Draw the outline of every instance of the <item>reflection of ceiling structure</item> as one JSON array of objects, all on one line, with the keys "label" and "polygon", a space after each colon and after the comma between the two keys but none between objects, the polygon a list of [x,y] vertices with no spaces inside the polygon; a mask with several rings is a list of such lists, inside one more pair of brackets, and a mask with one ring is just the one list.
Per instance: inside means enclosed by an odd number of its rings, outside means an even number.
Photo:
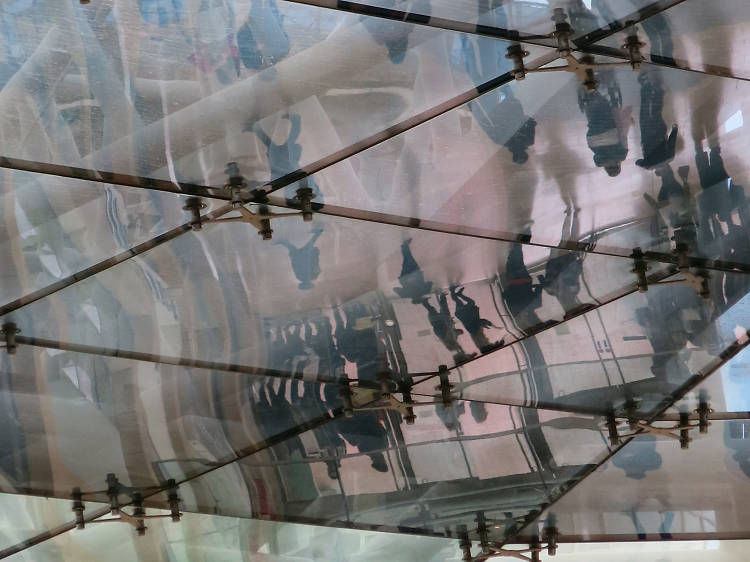
[{"label": "reflection of ceiling structure", "polygon": [[0,558],[95,560],[105,548],[119,560],[486,560],[492,558],[583,560],[741,560],[749,537],[750,405],[746,346],[750,343],[750,214],[743,187],[747,181],[744,124],[750,66],[739,54],[748,34],[750,4],[737,0],[209,0],[74,1],[18,0],[0,3],[0,161],[2,192],[0,314],[0,418],[5,429],[0,438]]}]

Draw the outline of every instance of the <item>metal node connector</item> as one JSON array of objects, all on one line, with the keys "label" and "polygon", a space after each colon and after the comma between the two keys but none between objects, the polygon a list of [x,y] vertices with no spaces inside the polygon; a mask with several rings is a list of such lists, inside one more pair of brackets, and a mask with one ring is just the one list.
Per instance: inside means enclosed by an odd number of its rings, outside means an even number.
[{"label": "metal node connector", "polygon": [[299,204],[304,222],[310,222],[313,220],[312,201],[315,195],[312,189],[308,187],[301,187],[297,189],[295,198]]},{"label": "metal node connector", "polygon": [[237,209],[243,204],[242,191],[247,188],[247,183],[240,173],[239,167],[236,162],[231,162],[227,164],[225,172],[228,177],[228,181],[224,188],[231,194],[231,202],[233,208]]},{"label": "metal node connector", "polygon": [[18,344],[17,343],[16,337],[21,331],[14,322],[8,322],[3,325],[1,330],[4,337],[5,343],[5,349],[9,355],[13,355],[16,353]]},{"label": "metal node connector", "polygon": [[72,510],[75,514],[75,520],[77,529],[81,530],[85,528],[85,521],[83,513],[84,513],[85,507],[82,501],[82,496],[81,492],[79,488],[74,488],[72,493],[72,497],[73,501]]},{"label": "metal node connector", "polygon": [[511,71],[511,75],[517,80],[523,80],[526,76],[526,71],[523,59],[530,54],[529,52],[523,49],[520,44],[515,44],[508,47],[505,57],[513,62],[515,68]]},{"label": "metal node connector", "polygon": [[193,231],[200,231],[202,228],[202,220],[201,211],[206,208],[206,204],[198,197],[189,197],[182,209],[191,213],[191,220],[190,225]]},{"label": "metal node connector", "polygon": [[644,58],[641,52],[641,48],[645,46],[645,43],[641,42],[634,27],[632,29],[632,33],[628,36],[626,41],[622,48],[623,50],[627,52],[631,67],[635,71],[639,71]]}]

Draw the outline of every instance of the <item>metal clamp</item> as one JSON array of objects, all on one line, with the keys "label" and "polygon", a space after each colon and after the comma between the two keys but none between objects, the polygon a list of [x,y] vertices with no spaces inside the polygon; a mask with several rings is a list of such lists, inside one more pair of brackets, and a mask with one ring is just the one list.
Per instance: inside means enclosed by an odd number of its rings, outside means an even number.
[{"label": "metal clamp", "polygon": [[21,331],[14,322],[10,322],[3,324],[1,331],[4,337],[5,345],[1,347],[4,347],[9,355],[13,355],[16,353],[18,345],[16,337]]},{"label": "metal clamp", "polygon": [[639,71],[644,58],[641,52],[641,48],[645,46],[645,43],[641,42],[639,38],[635,27],[632,27],[625,43],[621,48],[627,52],[631,67],[632,67],[633,71]]},{"label": "metal clamp", "polygon": [[266,204],[258,204],[258,212],[253,212],[244,205],[238,206],[240,207],[234,210],[239,212],[239,216],[218,218],[213,220],[214,223],[241,222],[250,224],[256,228],[263,240],[271,240],[273,232],[271,225],[271,220],[299,216],[303,214],[299,212],[287,213],[275,213],[270,211]]},{"label": "metal clamp", "polygon": [[304,222],[311,222],[313,219],[312,200],[314,199],[315,195],[312,189],[308,187],[299,187],[296,192],[295,201],[299,204]]},{"label": "metal clamp", "polygon": [[191,220],[190,225],[193,231],[201,231],[203,223],[201,211],[207,207],[200,197],[191,197],[186,200],[185,204],[182,209],[191,213]]},{"label": "metal clamp", "polygon": [[555,8],[551,19],[555,24],[555,29],[550,36],[554,37],[557,41],[557,51],[560,58],[566,58],[571,55],[572,51],[570,44],[570,38],[574,32],[574,30],[567,21],[568,17],[563,8]]},{"label": "metal clamp", "polygon": [[530,54],[528,51],[524,50],[520,44],[513,44],[507,48],[505,58],[511,60],[514,65],[514,69],[509,73],[518,81],[525,79],[526,75],[526,71],[523,59]]},{"label": "metal clamp", "polygon": [[227,164],[225,172],[227,174],[228,178],[227,184],[225,184],[225,188],[231,196],[231,203],[233,208],[237,209],[242,206],[243,202],[242,193],[247,187],[247,183],[244,178],[240,173],[238,164],[235,162],[231,162]]}]

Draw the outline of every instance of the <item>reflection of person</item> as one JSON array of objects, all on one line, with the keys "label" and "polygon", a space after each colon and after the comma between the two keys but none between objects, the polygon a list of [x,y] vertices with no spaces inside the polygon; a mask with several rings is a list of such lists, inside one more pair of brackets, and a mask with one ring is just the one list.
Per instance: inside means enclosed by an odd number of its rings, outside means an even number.
[{"label": "reflection of person", "polygon": [[[299,169],[302,153],[302,147],[298,141],[301,130],[301,116],[293,113],[290,117],[288,114],[285,118],[289,121],[290,129],[286,141],[280,144],[274,143],[270,136],[259,126],[251,127],[252,130],[266,148],[268,162],[270,169],[270,179],[274,180]],[[318,186],[311,178],[307,178],[307,187],[313,190],[313,196],[319,204],[323,202]],[[289,199],[294,198],[297,183],[286,187],[285,196]]]},{"label": "reflection of person", "polygon": [[[580,290],[580,284],[583,271],[582,264],[583,258],[581,253],[563,250],[551,250],[550,258],[545,265],[545,275],[539,279],[545,291],[554,296],[559,302],[566,314],[571,314],[577,311],[583,306],[578,297]],[[578,214],[579,210],[569,207],[566,211],[561,234],[561,243],[573,240],[578,241]]]},{"label": "reflection of person", "polygon": [[[363,17],[363,26],[377,43],[383,45],[387,48],[389,58],[393,64],[399,64],[404,61],[408,47],[409,36],[414,29],[414,25],[371,17]],[[429,16],[431,12],[430,0],[412,0],[405,11],[425,16]],[[396,0],[380,0],[379,5],[383,8],[396,8]],[[400,10],[405,8],[399,5]]]},{"label": "reflection of person", "polygon": [[428,312],[428,319],[433,329],[434,334],[436,335],[449,351],[460,354],[461,350],[457,337],[464,332],[455,328],[454,322],[449,309],[446,294],[442,293],[437,298],[438,300],[439,310],[432,306],[426,298],[421,302]]},{"label": "reflection of person", "polygon": [[630,120],[628,112],[622,112],[622,97],[619,86],[612,72],[601,72],[599,76],[599,86],[593,91],[588,90],[586,86],[581,84],[578,90],[578,102],[580,110],[585,114],[588,125],[586,137],[588,145],[594,155],[594,162],[597,167],[603,167],[609,176],[613,177],[619,175],[621,168],[621,164],[625,159],[628,153],[627,140],[627,131]]},{"label": "reflection of person", "polygon": [[509,312],[514,318],[520,329],[525,331],[530,328],[538,326],[541,322],[535,311],[541,306],[542,292],[542,285],[534,283],[525,265],[523,255],[523,246],[519,244],[513,244],[507,258],[505,275],[506,281],[502,291],[502,295]]},{"label": "reflection of person", "polygon": [[324,230],[321,228],[314,232],[310,240],[303,247],[298,248],[283,238],[275,242],[287,248],[291,262],[293,271],[299,282],[299,289],[306,290],[313,288],[313,283],[318,277],[320,273],[319,255],[320,251],[315,245],[317,240]]},{"label": "reflection of person", "polygon": [[283,25],[283,16],[280,14],[275,0],[252,0],[249,16],[236,35],[240,59],[245,67],[250,69],[259,70],[269,67],[284,59],[290,51],[290,41]]},{"label": "reflection of person", "polygon": [[[479,124],[488,136],[497,144],[504,146],[511,152],[513,161],[518,164],[524,164],[528,159],[528,150],[535,142],[536,121],[532,118],[526,116],[521,103],[509,88],[498,92],[491,92],[470,103],[472,113]],[[509,130],[513,133],[508,137]]]},{"label": "reflection of person", "polygon": [[473,299],[464,295],[464,287],[450,287],[451,295],[455,303],[455,316],[459,319],[481,353],[485,353],[501,345],[502,342],[497,342],[490,343],[484,332],[485,329],[493,327],[493,325],[488,319],[481,318],[478,307]]},{"label": "reflection of person", "polygon": [[[157,25],[161,27],[171,24],[180,22],[183,14],[183,5],[182,0],[140,0],[139,4],[141,16],[145,22]],[[33,0],[25,0],[30,3]]]},{"label": "reflection of person", "polygon": [[668,135],[666,124],[663,117],[664,89],[657,75],[650,72],[640,72],[638,79],[641,85],[641,95],[640,126],[643,157],[635,162],[637,166],[647,169],[655,169],[671,161],[674,157],[678,128],[674,124]]},{"label": "reflection of person", "polygon": [[425,281],[424,276],[421,269],[414,258],[410,248],[411,238],[401,243],[402,263],[402,267],[399,279],[401,286],[393,289],[401,298],[410,298],[415,305],[421,302],[430,292],[432,288],[432,283]]},{"label": "reflection of person", "polygon": [[727,447],[734,451],[732,459],[738,463],[739,467],[746,476],[750,479],[750,440],[746,437],[750,435],[750,422],[742,420],[734,420],[726,422],[724,432],[724,441]]},{"label": "reflection of person", "polygon": [[[623,470],[627,478],[638,480],[645,479],[648,471],[658,470],[662,465],[662,457],[656,450],[656,442],[655,437],[648,435],[637,437],[620,450],[612,459],[613,465]],[[671,539],[670,529],[675,515],[672,511],[660,511],[661,521],[659,532],[662,539]],[[643,513],[635,508],[630,511],[629,515],[636,529],[639,539],[646,539],[646,531],[639,517]]]}]

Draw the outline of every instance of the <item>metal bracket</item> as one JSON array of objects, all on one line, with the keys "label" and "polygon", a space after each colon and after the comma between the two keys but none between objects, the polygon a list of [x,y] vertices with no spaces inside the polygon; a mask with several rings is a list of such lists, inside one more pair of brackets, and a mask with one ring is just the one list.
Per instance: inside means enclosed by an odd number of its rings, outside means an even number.
[{"label": "metal bracket", "polygon": [[507,51],[505,57],[513,62],[515,68],[511,71],[511,75],[518,81],[525,79],[526,74],[526,70],[523,59],[530,54],[528,51],[524,50],[520,44],[513,44],[507,48]]},{"label": "metal bracket", "polygon": [[5,348],[9,355],[15,355],[18,345],[16,339],[16,337],[21,331],[14,322],[9,322],[2,325],[1,332],[4,337],[5,345],[0,347],[0,349]]},{"label": "metal bracket", "polygon": [[629,34],[625,43],[621,48],[627,52],[631,67],[634,71],[639,71],[644,58],[641,52],[641,48],[645,46],[645,43],[641,42],[638,36],[637,31],[634,26],[630,28],[632,32]]},{"label": "metal bracket", "polygon": [[[110,512],[114,517],[95,519],[87,523],[123,522],[132,525],[135,529],[138,536],[144,536],[147,528],[145,524],[146,519],[170,518],[174,522],[180,522],[182,515],[179,508],[180,499],[177,492],[178,487],[174,479],[168,480],[164,486],[167,490],[167,498],[170,514],[148,515],[143,504],[143,493],[137,489],[131,493],[132,514],[127,512],[119,504],[119,495],[129,488],[122,485],[114,474],[107,474],[107,488],[106,493],[109,499]],[[74,488],[72,494],[73,503],[72,508],[75,514],[76,528],[83,530],[86,525],[84,514],[85,506],[83,502],[83,495],[80,488]]]},{"label": "metal bracket", "polygon": [[639,292],[644,293],[648,291],[648,285],[647,272],[650,268],[644,257],[644,255],[640,247],[635,247],[631,256],[634,261],[634,266],[632,272],[636,273],[637,279],[637,285]]},{"label": "metal bracket", "polygon": [[239,216],[213,219],[212,223],[241,222],[250,224],[257,229],[263,240],[271,240],[273,232],[271,225],[271,220],[299,216],[304,214],[300,212],[286,213],[277,213],[271,212],[265,204],[258,204],[258,211],[254,212],[242,205],[234,210],[239,212]]},{"label": "metal bracket", "polygon": [[227,164],[225,172],[228,176],[228,180],[224,187],[231,197],[232,208],[237,209],[243,205],[243,201],[242,192],[246,190],[248,186],[244,178],[240,173],[238,164],[235,162],[231,162]]},{"label": "metal bracket", "polygon": [[[627,417],[624,418],[611,413],[605,419],[604,424],[609,436],[611,446],[615,447],[622,443],[620,439],[645,434],[658,435],[679,441],[682,449],[688,449],[691,441],[690,432],[697,429],[702,434],[706,434],[710,425],[709,416],[713,411],[707,402],[701,401],[698,408],[694,411],[698,414],[698,423],[691,423],[689,412],[681,412],[677,423],[670,427],[656,427],[638,419],[637,406],[632,403],[627,404],[625,412]],[[619,427],[627,424],[631,433],[625,434],[619,434]],[[653,423],[664,421],[657,418]]]},{"label": "metal bracket", "polygon": [[207,207],[200,197],[191,197],[186,200],[185,204],[182,209],[191,213],[191,220],[190,225],[193,231],[198,231],[202,230],[203,220],[200,212]]},{"label": "metal bracket", "polygon": [[301,187],[296,190],[296,195],[293,201],[297,202],[300,207],[302,216],[304,222],[311,222],[313,218],[312,201],[316,196],[311,188],[304,186],[306,187]]}]

